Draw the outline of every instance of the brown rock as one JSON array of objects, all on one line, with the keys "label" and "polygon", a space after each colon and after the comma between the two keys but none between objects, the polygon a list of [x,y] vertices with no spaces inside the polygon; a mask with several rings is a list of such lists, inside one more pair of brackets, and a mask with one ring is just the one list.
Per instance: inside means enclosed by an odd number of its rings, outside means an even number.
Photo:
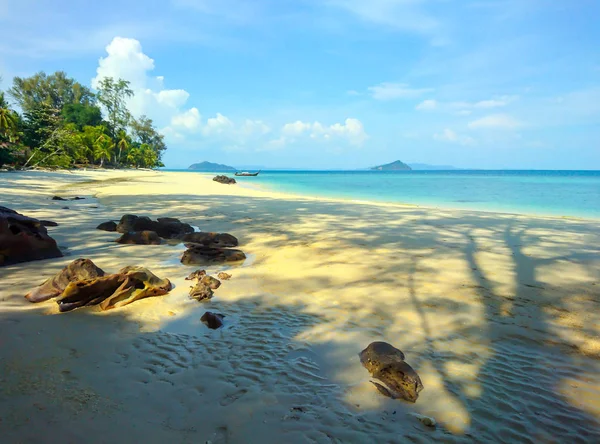
[{"label": "brown rock", "polygon": [[200,279],[206,275],[206,271],[204,270],[197,270],[189,274],[185,279],[188,280]]},{"label": "brown rock", "polygon": [[224,184],[236,184],[236,180],[227,176],[223,175],[218,175],[214,177],[213,180],[214,181]]},{"label": "brown rock", "polygon": [[208,300],[213,297],[213,292],[211,288],[205,284],[199,281],[191,289],[189,294],[190,298],[195,299],[199,301]]},{"label": "brown rock", "polygon": [[111,232],[116,232],[117,230],[117,224],[113,221],[108,221],[100,224],[96,227],[99,231],[100,230]]},{"label": "brown rock", "polygon": [[238,239],[230,234],[226,233],[198,232],[195,232],[184,235],[181,239],[186,244],[191,244],[209,247],[221,248],[238,246]]},{"label": "brown rock", "polygon": [[142,217],[134,215],[124,215],[117,226],[116,230],[120,233],[125,233],[139,231],[154,231],[161,237],[167,239],[179,238],[188,233],[193,233],[194,229],[191,225],[180,222],[178,219],[172,218],[160,218],[156,222],[147,217]]},{"label": "brown rock", "polygon": [[163,242],[156,232],[152,231],[142,231],[138,232],[132,232],[123,234],[120,238],[116,240],[117,243],[124,244],[151,245],[159,245]]},{"label": "brown rock", "polygon": [[107,310],[127,305],[139,299],[167,294],[172,288],[171,282],[167,279],[161,279],[145,268],[137,266],[129,266],[122,269],[117,273],[94,279],[84,280],[69,283],[63,292],[57,299],[60,312],[66,312],[79,307],[99,304],[101,310]]},{"label": "brown rock", "polygon": [[232,276],[232,275],[225,272],[219,272],[218,275],[217,275],[220,280],[229,280]]},{"label": "brown rock", "polygon": [[233,249],[213,248],[208,248],[185,244],[188,249],[184,253],[182,257],[181,262],[186,265],[191,265],[211,263],[237,262],[245,260],[246,258],[245,254],[240,250]]},{"label": "brown rock", "polygon": [[202,316],[200,320],[211,329],[217,329],[223,326],[223,319],[225,316],[219,313],[205,312],[203,316]]},{"label": "brown rock", "polygon": [[371,381],[381,393],[394,399],[403,399],[414,403],[418,399],[419,393],[424,387],[417,373],[404,361],[405,357],[402,351],[385,342],[373,342],[365,349],[360,354],[360,360],[362,364],[377,381]]},{"label": "brown rock", "polygon": [[211,276],[205,276],[199,281],[203,284],[214,290],[218,289],[220,287],[221,283],[219,280]]},{"label": "brown rock", "polygon": [[0,206],[0,266],[50,258],[63,257],[54,239],[48,235],[47,230],[39,220],[25,216],[11,209]]},{"label": "brown rock", "polygon": [[47,280],[42,284],[30,292],[25,297],[31,302],[42,302],[58,296],[63,292],[69,283],[83,280],[94,279],[105,275],[104,271],[96,266],[91,260],[81,258],[72,262],[53,277]]}]

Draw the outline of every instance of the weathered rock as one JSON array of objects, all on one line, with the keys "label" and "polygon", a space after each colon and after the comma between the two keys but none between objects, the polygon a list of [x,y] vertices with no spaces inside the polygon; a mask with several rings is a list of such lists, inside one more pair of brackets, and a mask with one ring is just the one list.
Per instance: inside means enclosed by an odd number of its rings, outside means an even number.
[{"label": "weathered rock", "polygon": [[207,286],[213,290],[215,290],[219,288],[221,284],[221,282],[217,279],[211,276],[208,276],[208,275],[201,278],[200,282]]},{"label": "weathered rock", "polygon": [[36,219],[25,216],[11,209],[0,206],[0,266],[50,258],[63,257],[54,239],[48,235],[47,231],[42,222]]},{"label": "weathered rock", "polygon": [[192,232],[184,235],[181,239],[185,244],[191,244],[209,247],[219,248],[234,247],[238,246],[238,239],[232,235],[227,233],[198,232]]},{"label": "weathered rock", "polygon": [[190,298],[195,299],[199,301],[208,300],[213,297],[213,292],[211,288],[205,284],[200,281],[198,281],[191,289],[189,293]]},{"label": "weathered rock", "polygon": [[182,257],[181,262],[186,265],[191,265],[211,263],[237,262],[245,260],[246,258],[245,254],[240,250],[234,249],[212,248],[208,248],[191,245],[185,245],[189,248],[184,253]]},{"label": "weathered rock", "polygon": [[223,319],[225,316],[219,313],[205,312],[201,318],[201,322],[208,326],[211,329],[217,329],[223,326]]},{"label": "weathered rock", "polygon": [[58,225],[59,224],[53,221],[44,220],[40,220],[40,223],[45,227],[57,227]]},{"label": "weathered rock", "polygon": [[156,232],[152,231],[141,231],[139,232],[133,232],[125,233],[118,239],[115,242],[122,244],[152,245],[159,245],[163,242]]},{"label": "weathered rock", "polygon": [[63,292],[57,299],[60,312],[66,312],[83,306],[99,304],[100,310],[107,310],[127,305],[139,299],[167,294],[172,288],[171,282],[167,279],[161,279],[145,268],[137,266],[129,266],[122,269],[117,273],[94,279],[77,281],[69,283]]},{"label": "weathered rock", "polygon": [[206,275],[206,271],[204,270],[197,270],[187,275],[189,276],[184,279],[189,280],[200,279]]},{"label": "weathered rock", "polygon": [[161,237],[167,239],[180,238],[189,233],[193,233],[194,229],[191,225],[181,222],[177,219],[173,218],[159,218],[156,222],[145,216],[141,217],[134,215],[124,215],[117,226],[116,230],[120,233],[125,233],[137,231],[154,231]]},{"label": "weathered rock", "polygon": [[117,230],[117,224],[113,221],[108,221],[100,224],[96,227],[99,231],[100,230],[111,232],[116,232]]},{"label": "weathered rock", "polygon": [[225,272],[219,272],[218,275],[217,275],[220,280],[229,280],[232,276],[232,275]]},{"label": "weathered rock", "polygon": [[98,278],[105,275],[104,271],[96,266],[91,260],[81,258],[72,262],[53,277],[47,280],[42,284],[30,292],[25,297],[31,302],[42,302],[58,296],[63,293],[69,283],[78,281]]},{"label": "weathered rock", "polygon": [[236,182],[236,180],[227,176],[223,175],[218,175],[214,177],[213,180],[214,181],[224,184],[235,184]]},{"label": "weathered rock", "polygon": [[417,373],[404,361],[405,357],[402,351],[385,342],[373,342],[365,349],[360,354],[360,360],[362,364],[377,381],[371,381],[381,393],[394,399],[402,399],[412,402],[416,402],[423,385]]},{"label": "weathered rock", "polygon": [[70,199],[71,200],[82,200],[86,199],[83,197],[79,197],[77,196]]},{"label": "weathered rock", "polygon": [[53,195],[52,200],[57,201],[65,201],[68,200],[59,196],[54,196]]}]

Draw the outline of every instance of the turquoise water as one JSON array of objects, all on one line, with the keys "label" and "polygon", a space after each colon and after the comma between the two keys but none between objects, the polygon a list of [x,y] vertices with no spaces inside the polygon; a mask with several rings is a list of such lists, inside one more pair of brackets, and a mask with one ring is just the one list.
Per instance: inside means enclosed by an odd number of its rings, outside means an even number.
[{"label": "turquoise water", "polygon": [[258,177],[236,178],[241,183],[253,184],[277,191],[312,195],[317,196],[413,204],[427,206],[531,214],[600,218],[600,171],[413,171],[391,172],[359,171],[262,171]]}]

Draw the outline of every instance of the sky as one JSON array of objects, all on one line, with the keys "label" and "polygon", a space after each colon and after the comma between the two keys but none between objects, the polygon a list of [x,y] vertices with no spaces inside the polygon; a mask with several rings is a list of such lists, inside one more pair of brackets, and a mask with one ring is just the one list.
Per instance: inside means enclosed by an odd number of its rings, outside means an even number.
[{"label": "sky", "polygon": [[562,169],[600,169],[600,0],[106,0],[98,3],[75,0],[0,0],[0,62],[1,90],[10,87],[12,77],[61,70],[92,88],[104,76],[127,79],[137,95],[128,104],[134,115],[149,115],[163,134],[169,148],[163,160],[168,168],[182,168],[204,160],[237,166],[254,165],[276,168],[362,168],[398,160],[469,168]]}]

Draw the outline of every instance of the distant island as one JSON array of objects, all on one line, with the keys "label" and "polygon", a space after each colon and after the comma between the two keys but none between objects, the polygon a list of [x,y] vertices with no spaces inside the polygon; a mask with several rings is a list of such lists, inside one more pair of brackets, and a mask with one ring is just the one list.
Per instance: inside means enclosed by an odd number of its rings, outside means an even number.
[{"label": "distant island", "polygon": [[370,168],[371,170],[386,171],[412,170],[412,168],[406,164],[399,160],[396,161],[388,164],[377,166]]},{"label": "distant island", "polygon": [[238,170],[231,166],[203,161],[205,162],[196,163],[189,166],[187,170],[192,170],[210,172],[234,172]]}]

